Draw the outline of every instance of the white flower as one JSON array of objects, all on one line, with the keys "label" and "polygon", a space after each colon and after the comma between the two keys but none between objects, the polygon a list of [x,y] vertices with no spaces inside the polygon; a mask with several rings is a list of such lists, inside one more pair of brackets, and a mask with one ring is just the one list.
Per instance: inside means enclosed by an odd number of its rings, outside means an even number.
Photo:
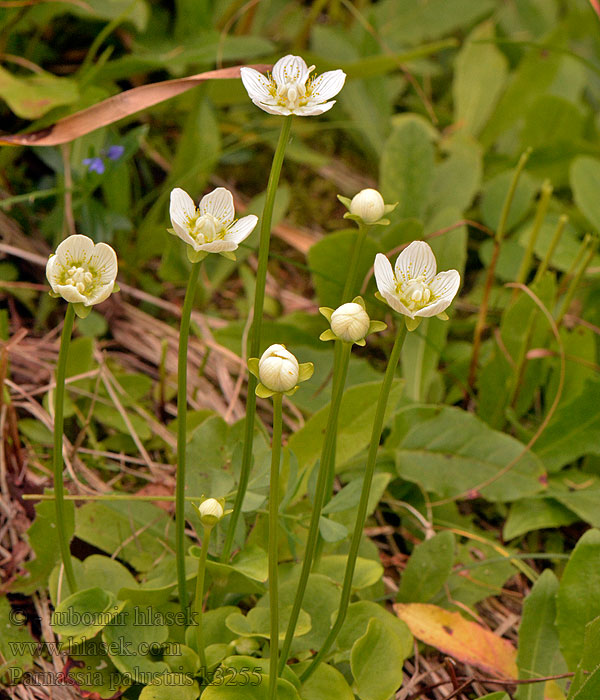
[{"label": "white flower", "polygon": [[460,275],[455,269],[436,274],[436,262],[435,257],[429,245],[422,241],[414,241],[400,253],[393,272],[390,262],[382,253],[375,256],[374,272],[379,293],[393,309],[413,319],[441,315],[446,318],[444,311],[449,306],[457,292],[460,284]]},{"label": "white flower", "polygon": [[208,498],[199,505],[198,512],[203,525],[212,526],[221,520],[224,515],[224,509],[221,503],[216,499],[212,498]]},{"label": "white flower", "polygon": [[104,243],[95,244],[90,238],[84,235],[71,235],[59,244],[55,253],[50,256],[46,266],[46,275],[54,293],[69,302],[87,307],[100,303],[107,299],[114,289],[117,272],[117,257],[112,247]]},{"label": "white flower", "polygon": [[352,198],[350,206],[350,213],[360,217],[366,223],[373,223],[382,218],[385,212],[385,204],[382,196],[377,190],[370,188],[362,190]]},{"label": "white flower", "polygon": [[266,398],[276,393],[284,393],[291,396],[296,392],[299,383],[307,380],[313,375],[314,367],[311,362],[299,364],[295,356],[280,344],[275,344],[266,349],[260,359],[256,358],[249,358],[248,365],[250,372],[260,380],[256,388],[256,395],[262,398]]},{"label": "white flower", "polygon": [[196,254],[194,261],[202,258],[203,254],[214,253],[231,254],[238,246],[255,228],[258,218],[254,215],[248,215],[234,222],[235,213],[232,193],[221,186],[202,198],[197,208],[191,197],[181,188],[172,189],[170,200],[170,216],[174,233],[193,249]]},{"label": "white flower", "polygon": [[309,77],[315,66],[308,67],[302,57],[287,55],[279,60],[274,66],[271,75],[265,76],[254,69],[243,66],[240,71],[242,81],[252,101],[259,107],[270,114],[285,115],[295,114],[301,116],[319,115],[329,110],[336,101],[327,101],[339,93],[343,86],[346,76],[342,70],[327,71],[314,79]]}]

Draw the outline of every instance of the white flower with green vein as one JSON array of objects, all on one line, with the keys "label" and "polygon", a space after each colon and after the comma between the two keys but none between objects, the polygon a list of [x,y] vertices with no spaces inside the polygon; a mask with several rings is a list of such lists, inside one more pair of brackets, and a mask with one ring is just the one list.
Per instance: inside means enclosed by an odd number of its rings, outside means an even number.
[{"label": "white flower with green vein", "polygon": [[245,66],[240,69],[241,79],[251,99],[258,107],[271,114],[287,116],[292,114],[300,116],[309,116],[318,115],[330,110],[336,101],[328,101],[340,92],[344,84],[346,76],[342,70],[328,71],[313,79],[309,77],[315,66],[308,66],[300,56],[288,55],[275,62],[271,75],[265,76],[254,69]]},{"label": "white flower with green vein", "polygon": [[225,188],[219,187],[203,197],[197,208],[191,197],[181,188],[172,189],[170,200],[170,216],[173,227],[169,231],[183,240],[187,245],[187,253],[191,262],[197,262],[210,253],[218,253],[230,259],[236,260],[233,251],[237,249],[240,243],[247,238],[256,226],[258,219],[256,215],[249,215],[236,220],[232,193]]},{"label": "white flower with green vein", "polygon": [[116,254],[112,247],[105,243],[95,244],[88,236],[76,234],[68,237],[58,245],[55,253],[50,256],[46,266],[46,275],[52,289],[52,296],[60,296],[74,305],[75,312],[81,317],[87,316],[93,306],[106,300],[113,291],[119,291],[115,281],[118,268]]},{"label": "white flower with green vein", "polygon": [[374,265],[374,273],[379,292],[377,296],[398,312],[405,315],[408,329],[413,330],[418,326],[422,318],[436,316],[444,321],[448,319],[445,309],[450,305],[458,290],[460,283],[460,276],[457,270],[444,271],[436,274],[437,266],[436,259],[429,245],[422,241],[414,241],[399,254],[394,269],[385,255],[377,253]]}]

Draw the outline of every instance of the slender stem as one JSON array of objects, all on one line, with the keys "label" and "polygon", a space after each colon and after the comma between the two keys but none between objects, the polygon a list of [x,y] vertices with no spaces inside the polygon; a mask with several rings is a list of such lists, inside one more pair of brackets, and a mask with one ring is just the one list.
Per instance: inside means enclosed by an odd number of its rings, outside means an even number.
[{"label": "slender stem", "polygon": [[276,695],[278,672],[279,622],[278,599],[278,540],[279,478],[282,432],[282,393],[275,393],[273,397],[273,432],[271,462],[269,506],[269,580],[270,618],[270,652],[269,675],[269,700],[275,700]]},{"label": "slender stem", "polygon": [[598,247],[598,239],[592,239],[589,244],[589,249],[586,256],[576,274],[571,281],[556,320],[557,325],[561,323],[570,306],[575,293],[584,274],[587,268],[590,264],[595,254]]},{"label": "slender stem", "polygon": [[[270,173],[261,223],[252,328],[250,332],[249,357],[259,356],[267,267],[269,252],[272,216],[276,193],[292,122],[292,115],[284,118]],[[223,547],[221,561],[228,561],[247,488],[252,464],[252,453],[256,406],[255,390],[258,380],[250,373],[248,380],[244,440],[241,469],[237,493]]]},{"label": "slender stem", "polygon": [[57,534],[62,560],[69,587],[71,593],[76,592],[77,587],[71,559],[70,546],[67,536],[65,520],[63,470],[63,441],[64,419],[64,404],[66,365],[74,320],[74,307],[70,302],[67,306],[61,338],[56,377],[54,422],[54,438],[53,461],[54,487]]},{"label": "slender stem", "polygon": [[404,319],[400,319],[398,327],[395,342],[389,359],[376,408],[360,500],[345,570],[339,607],[336,619],[324,643],[310,665],[301,676],[301,681],[305,682],[314,672],[328,652],[336,638],[345,620],[352,590],[352,580],[367,513],[369,496],[376,462],[377,453],[381,437],[386,409],[390,391],[407,331]]},{"label": "slender stem", "polygon": [[[545,219],[553,189],[549,180],[545,180],[542,185],[539,199],[533,224],[529,234],[526,251],[523,256],[517,276],[516,281],[523,284],[525,283],[530,269],[536,242],[543,223]],[[516,288],[513,291],[513,301],[519,291]]]},{"label": "slender stem", "polygon": [[568,220],[567,216],[563,214],[560,216],[549,246],[543,259],[538,267],[536,274],[534,278],[534,282],[538,282],[542,278],[551,262],[553,255],[562,235],[565,226]]},{"label": "slender stem", "polygon": [[363,223],[359,223],[357,235],[356,235],[348,272],[342,294],[341,303],[345,303],[355,296],[357,292],[356,288],[357,284],[358,266],[363,246],[369,227]]},{"label": "slender stem", "polygon": [[198,280],[200,263],[193,263],[191,273],[189,278],[181,317],[178,362],[177,435],[176,510],[176,561],[179,601],[184,614],[187,612],[187,599],[185,557],[185,489],[186,452],[187,436],[187,355],[191,312]]},{"label": "slender stem", "polygon": [[205,572],[209,541],[212,527],[205,525],[198,566],[198,571],[196,581],[196,585],[194,605],[194,621],[196,625],[196,637],[201,669],[206,670],[207,664],[204,641],[202,620],[204,588]]},{"label": "slender stem", "polygon": [[473,389],[475,381],[482,336],[485,327],[489,300],[496,266],[499,256],[500,248],[504,235],[508,218],[520,176],[531,153],[531,147],[521,155],[516,168],[504,202],[494,242],[494,249],[492,257],[487,273],[484,287],[484,291],[474,332],[473,345],[468,376],[468,386]]},{"label": "slender stem", "polygon": [[279,662],[279,674],[283,672],[289,653],[304,596],[319,535],[319,522],[322,508],[325,501],[330,459],[335,443],[339,411],[343,394],[352,344],[336,340],[336,344],[341,344],[341,356],[338,371],[338,377],[334,376],[333,383],[334,387],[321,454],[310,523],[303,560],[302,568],[294,601]]},{"label": "slender stem", "polygon": [[[358,264],[369,226],[359,222],[352,252],[349,268],[341,298],[341,304],[348,302],[357,294],[357,288]],[[325,488],[323,506],[327,504],[331,498],[335,476],[335,459],[337,443],[337,424],[334,428],[333,443],[327,458],[327,483]],[[338,373],[341,360],[342,344],[336,342],[334,351],[333,374],[334,380]],[[324,540],[319,535],[314,558],[316,564],[320,561]],[[335,391],[335,387],[332,380],[332,396]]]}]

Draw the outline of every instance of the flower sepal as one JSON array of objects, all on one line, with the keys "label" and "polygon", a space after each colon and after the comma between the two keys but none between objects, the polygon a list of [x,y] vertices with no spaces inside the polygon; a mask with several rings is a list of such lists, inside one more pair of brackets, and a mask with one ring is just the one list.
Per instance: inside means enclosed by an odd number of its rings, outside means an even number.
[{"label": "flower sepal", "polygon": [[82,303],[75,302],[77,303],[73,303],[73,308],[76,314],[79,318],[84,319],[91,313],[92,307],[90,306],[86,306]]},{"label": "flower sepal", "polygon": [[418,317],[414,318],[411,318],[407,316],[404,316],[404,320],[408,331],[413,331],[417,329],[423,319]]},{"label": "flower sepal", "polygon": [[208,253],[204,251],[197,251],[192,248],[188,245],[186,249],[187,256],[189,261],[194,264],[199,262],[208,256]]}]

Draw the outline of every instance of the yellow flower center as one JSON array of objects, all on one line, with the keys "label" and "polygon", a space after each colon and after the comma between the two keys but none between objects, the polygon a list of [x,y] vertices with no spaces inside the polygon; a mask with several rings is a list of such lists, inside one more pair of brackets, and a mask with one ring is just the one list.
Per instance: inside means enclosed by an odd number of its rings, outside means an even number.
[{"label": "yellow flower center", "polygon": [[397,290],[401,298],[402,303],[411,311],[419,310],[429,304],[433,298],[433,294],[429,286],[426,281],[425,276],[422,275],[418,277],[398,284]]},{"label": "yellow flower center", "polygon": [[87,297],[91,292],[94,285],[94,275],[90,270],[81,266],[73,265],[71,267],[65,270],[64,281],[64,285],[70,285],[76,288],[79,293]]},{"label": "yellow flower center", "polygon": [[218,219],[209,213],[201,215],[197,214],[196,218],[188,220],[188,227],[190,235],[201,244],[210,243],[218,239],[223,239],[227,230]]}]

